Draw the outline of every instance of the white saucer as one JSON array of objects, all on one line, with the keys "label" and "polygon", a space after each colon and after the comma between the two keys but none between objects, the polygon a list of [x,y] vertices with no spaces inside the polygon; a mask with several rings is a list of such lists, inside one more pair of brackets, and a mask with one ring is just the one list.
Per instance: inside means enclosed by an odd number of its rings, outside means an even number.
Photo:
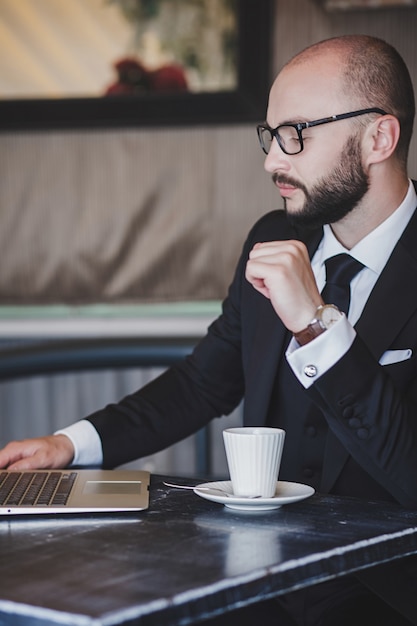
[{"label": "white saucer", "polygon": [[[223,504],[228,508],[247,511],[260,511],[276,509],[283,505],[299,501],[307,498],[313,495],[315,491],[312,487],[302,484],[283,481],[277,481],[276,491],[274,496],[270,498],[261,498],[251,499],[243,497],[234,496],[231,481],[217,481],[197,485],[194,490],[197,495],[208,500]],[[217,490],[222,490],[230,496],[223,495]],[[205,488],[203,490],[198,488]]]}]

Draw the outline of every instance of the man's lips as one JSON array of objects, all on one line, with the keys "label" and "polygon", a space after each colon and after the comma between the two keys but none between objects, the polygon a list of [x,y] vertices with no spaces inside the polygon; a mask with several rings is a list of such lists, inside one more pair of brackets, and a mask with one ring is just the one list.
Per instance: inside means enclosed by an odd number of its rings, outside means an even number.
[{"label": "man's lips", "polygon": [[280,192],[281,196],[286,197],[291,195],[300,188],[298,185],[287,180],[281,178],[276,173],[272,177],[274,183]]},{"label": "man's lips", "polygon": [[277,183],[275,183],[278,188],[280,192],[281,196],[286,197],[292,195],[298,188],[298,187],[285,183],[275,182]]}]

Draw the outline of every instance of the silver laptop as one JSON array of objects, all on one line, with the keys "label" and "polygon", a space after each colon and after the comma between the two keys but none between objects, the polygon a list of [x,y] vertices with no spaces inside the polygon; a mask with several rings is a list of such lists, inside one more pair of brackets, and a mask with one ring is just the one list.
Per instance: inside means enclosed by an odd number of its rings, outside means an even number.
[{"label": "silver laptop", "polygon": [[67,469],[65,470],[28,470],[21,472],[0,470],[0,515],[31,514],[102,513],[137,511],[147,509],[149,505],[149,488],[150,476],[149,472],[137,470],[113,470]]}]

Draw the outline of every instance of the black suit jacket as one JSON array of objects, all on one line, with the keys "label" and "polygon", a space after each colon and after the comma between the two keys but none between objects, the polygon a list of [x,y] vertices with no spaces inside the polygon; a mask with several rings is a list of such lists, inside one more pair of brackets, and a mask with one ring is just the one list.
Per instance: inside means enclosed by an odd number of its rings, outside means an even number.
[{"label": "black suit jacket", "polygon": [[[323,412],[327,425],[320,491],[350,495],[360,495],[368,499],[391,498],[406,507],[417,508],[417,210],[395,248],[372,293],[356,326],[357,338],[347,353],[307,391],[300,386],[300,394],[307,394]],[[257,292],[245,279],[245,268],[249,252],[256,242],[297,238],[305,242],[312,257],[322,237],[322,230],[303,232],[296,231],[289,225],[283,212],[274,211],[261,218],[249,233],[220,317],[210,327],[206,336],[197,346],[192,355],[137,392],[89,417],[101,437],[105,467],[111,467],[153,453],[195,432],[215,417],[230,413],[244,397],[244,420],[247,425],[265,424],[267,418],[277,372],[290,336],[267,299]],[[414,578],[415,565],[409,562],[393,573],[390,565],[389,589],[395,599],[395,582],[400,592],[400,608],[407,608],[409,615],[414,615],[414,594],[408,594],[409,606],[404,598],[404,591]],[[380,366],[379,359],[386,351],[412,349],[412,358],[392,365]],[[377,590],[384,584],[383,594],[386,599],[386,576],[380,566],[372,576],[372,586]],[[297,455],[300,442],[287,439],[286,443]]]},{"label": "black suit jacket", "polygon": [[[417,211],[394,250],[372,293],[356,326],[358,336],[348,353],[306,392],[300,385],[300,393],[306,393],[323,410],[329,429],[327,436],[320,490],[329,493],[343,473],[338,493],[357,496],[358,470],[371,480],[361,495],[370,498],[387,495],[407,507],[417,508]],[[296,232],[288,223],[283,212],[274,211],[261,218],[249,234],[221,315],[210,327],[206,337],[199,343],[191,356],[136,393],[90,416],[102,439],[105,467],[111,467],[161,449],[198,430],[213,418],[231,412],[244,396],[244,420],[246,424],[265,424],[278,367],[288,342],[288,333],[267,299],[257,292],[245,279],[245,269],[249,251],[257,241],[299,238],[305,242],[312,257],[322,236],[322,231]],[[412,349],[412,359],[381,367],[377,361],[386,350]],[[286,444],[297,450],[297,443],[287,439]]]}]

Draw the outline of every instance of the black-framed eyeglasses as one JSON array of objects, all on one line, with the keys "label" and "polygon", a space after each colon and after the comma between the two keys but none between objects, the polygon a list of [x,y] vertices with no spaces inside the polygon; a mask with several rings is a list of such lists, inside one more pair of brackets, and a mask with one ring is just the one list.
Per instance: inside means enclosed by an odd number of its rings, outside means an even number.
[{"label": "black-framed eyeglasses", "polygon": [[282,151],[288,155],[294,155],[302,152],[304,145],[302,131],[308,128],[371,113],[376,113],[382,115],[387,115],[385,111],[379,108],[368,108],[347,113],[335,115],[313,121],[283,124],[272,129],[266,122],[262,124],[257,125],[257,131],[259,140],[261,147],[265,154],[268,154],[274,137],[275,137]]}]

